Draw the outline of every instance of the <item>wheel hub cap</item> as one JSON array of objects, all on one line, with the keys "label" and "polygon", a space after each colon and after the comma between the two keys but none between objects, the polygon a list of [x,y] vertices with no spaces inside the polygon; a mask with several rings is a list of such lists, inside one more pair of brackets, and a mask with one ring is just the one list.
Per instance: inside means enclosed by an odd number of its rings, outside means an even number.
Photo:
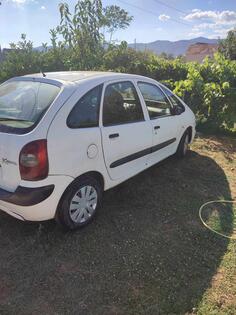
[{"label": "wheel hub cap", "polygon": [[70,205],[69,213],[70,213],[71,220],[77,223],[83,223],[87,221],[93,214],[94,213],[97,206],[98,195],[94,187],[88,185],[83,187],[78,190],[72,199]]}]

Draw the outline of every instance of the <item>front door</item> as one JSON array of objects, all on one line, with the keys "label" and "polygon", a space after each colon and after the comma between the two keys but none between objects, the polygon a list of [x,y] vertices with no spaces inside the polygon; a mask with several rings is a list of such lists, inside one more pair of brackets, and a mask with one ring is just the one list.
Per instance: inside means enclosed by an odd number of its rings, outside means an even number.
[{"label": "front door", "polygon": [[104,156],[105,161],[108,172],[112,180],[125,179],[143,170],[147,165],[148,155],[150,148],[152,145],[152,128],[150,122],[145,120],[142,106],[138,97],[136,89],[131,81],[115,81],[117,82],[108,83],[104,88],[103,106],[102,115],[102,127],[101,127]]}]

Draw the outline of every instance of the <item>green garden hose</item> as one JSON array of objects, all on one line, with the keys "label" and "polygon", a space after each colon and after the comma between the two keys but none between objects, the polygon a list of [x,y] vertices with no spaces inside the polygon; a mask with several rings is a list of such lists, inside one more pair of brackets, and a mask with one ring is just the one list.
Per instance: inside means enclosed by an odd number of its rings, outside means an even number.
[{"label": "green garden hose", "polygon": [[212,200],[214,201],[209,201],[203,204],[199,209],[199,216],[201,221],[204,226],[213,232],[223,237],[230,239],[232,239],[236,240],[236,235],[230,236],[228,236],[215,230],[212,228],[206,223],[205,222],[202,217],[202,209],[206,206],[213,203],[229,203],[236,204],[236,201],[234,200]]}]

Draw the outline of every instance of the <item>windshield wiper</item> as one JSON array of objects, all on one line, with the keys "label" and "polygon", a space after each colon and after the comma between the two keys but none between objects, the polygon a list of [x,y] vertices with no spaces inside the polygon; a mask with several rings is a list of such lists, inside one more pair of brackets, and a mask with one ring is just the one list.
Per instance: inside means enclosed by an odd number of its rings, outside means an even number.
[{"label": "windshield wiper", "polygon": [[9,117],[0,117],[0,121],[17,121],[30,122],[29,120],[19,118]]}]

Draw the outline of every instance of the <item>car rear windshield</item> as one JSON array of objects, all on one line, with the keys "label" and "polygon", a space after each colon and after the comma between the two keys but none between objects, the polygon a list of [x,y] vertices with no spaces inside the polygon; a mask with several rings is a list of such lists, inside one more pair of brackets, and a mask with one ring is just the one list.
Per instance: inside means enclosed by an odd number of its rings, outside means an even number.
[{"label": "car rear windshield", "polygon": [[34,81],[25,81],[10,81],[5,83],[0,86],[0,132],[18,133],[20,134],[25,133],[31,130],[35,127],[58,94],[61,88],[51,84]]}]

